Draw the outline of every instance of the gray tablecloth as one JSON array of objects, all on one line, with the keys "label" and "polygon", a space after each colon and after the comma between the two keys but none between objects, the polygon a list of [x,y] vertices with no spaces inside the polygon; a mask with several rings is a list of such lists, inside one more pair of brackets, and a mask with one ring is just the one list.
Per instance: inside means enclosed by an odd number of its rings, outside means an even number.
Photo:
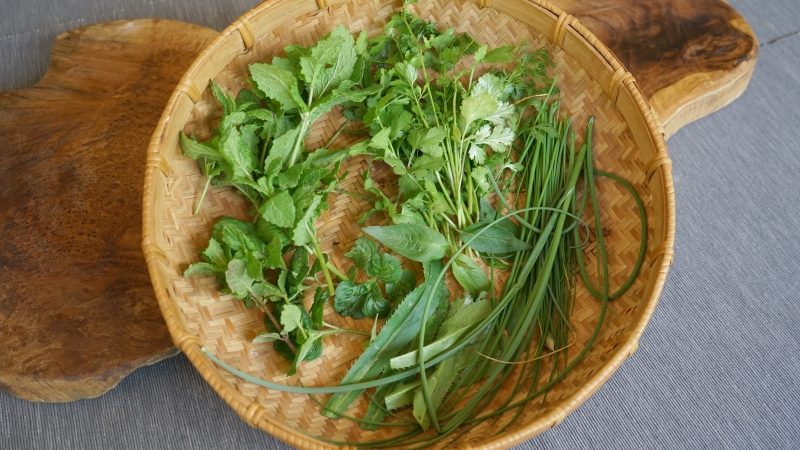
[{"label": "gray tablecloth", "polygon": [[[519,448],[627,448],[800,448],[800,279],[797,268],[800,257],[800,134],[798,127],[800,96],[800,6],[796,0],[731,0],[754,27],[762,44],[759,66],[748,92],[733,105],[682,130],[669,142],[674,168],[677,203],[676,256],[660,303],[642,339],[640,349],[598,393],[560,425]],[[0,392],[0,448],[19,449],[74,448],[213,449],[285,448],[284,444],[243,424],[203,381],[183,356],[135,372],[115,389],[100,398],[59,405],[32,404]],[[0,90],[20,88],[34,83],[47,69],[50,44],[59,31],[117,18],[166,17],[222,28],[251,6],[254,0],[1,0],[0,5]]]}]

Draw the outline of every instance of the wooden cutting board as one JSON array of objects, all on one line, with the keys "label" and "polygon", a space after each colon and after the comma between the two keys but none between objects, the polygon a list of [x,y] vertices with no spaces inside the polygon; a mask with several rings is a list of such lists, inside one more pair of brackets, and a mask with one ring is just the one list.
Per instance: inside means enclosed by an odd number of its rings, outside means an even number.
[{"label": "wooden cutting board", "polygon": [[[63,33],[54,42],[50,69],[39,83],[25,90],[0,93],[0,223],[4,232],[0,244],[0,383],[0,388],[26,400],[58,402],[97,396],[109,390],[134,369],[176,354],[155,301],[140,247],[142,179],[147,143],[172,90],[197,53],[217,35],[214,30],[167,20],[144,19],[103,23]],[[670,135],[687,123],[715,111],[739,96],[749,83],[759,49],[751,28],[722,0],[556,0],[558,4],[576,16],[620,57],[637,79]]]}]

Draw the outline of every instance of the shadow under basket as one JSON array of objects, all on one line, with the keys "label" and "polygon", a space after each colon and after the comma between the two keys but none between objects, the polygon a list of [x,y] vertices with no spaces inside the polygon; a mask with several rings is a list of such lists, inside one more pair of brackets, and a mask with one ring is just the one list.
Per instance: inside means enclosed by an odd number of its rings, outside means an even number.
[{"label": "shadow under basket", "polygon": [[[247,64],[268,61],[289,44],[309,45],[341,23],[353,31],[379,32],[388,17],[402,7],[401,1],[274,0],[255,7],[226,29],[195,61],[171,97],[150,143],[144,191],[144,250],[156,295],[174,341],[218,394],[247,422],[295,446],[305,448],[331,448],[327,440],[365,442],[392,436],[397,430],[390,428],[367,432],[350,420],[323,417],[317,398],[266,389],[239,379],[212,363],[203,348],[244,372],[280,383],[309,386],[336,385],[362,350],[362,338],[344,335],[326,338],[323,357],[301,365],[296,376],[286,376],[288,363],[267,344],[251,344],[252,338],[264,328],[260,311],[248,309],[230,295],[222,295],[212,277],[185,279],[182,274],[187,265],[198,260],[216,220],[223,216],[247,218],[247,204],[231,189],[212,187],[197,215],[192,212],[206,182],[195,161],[183,156],[178,144],[179,132],[208,136],[221,113],[208,88],[211,79],[233,93],[248,85]],[[463,430],[449,447],[504,448],[526,440],[555,425],[596,391],[634,350],[658,300],[672,258],[674,234],[674,200],[671,167],[661,129],[633,79],[612,54],[573,17],[546,2],[537,0],[477,1],[424,0],[411,8],[421,17],[474,36],[487,45],[526,43],[549,50],[554,61],[562,112],[572,116],[576,130],[583,130],[589,117],[595,117],[594,154],[596,167],[620,175],[633,183],[645,203],[649,238],[643,267],[635,283],[625,296],[610,303],[599,337],[585,359],[543,399],[532,400],[510,424],[514,412]],[[637,257],[640,241],[640,221],[635,202],[623,188],[605,179],[597,181],[609,257],[611,287],[623,284]],[[357,220],[368,205],[345,195],[330,194],[329,207],[316,224],[324,251],[339,267],[345,263],[345,253],[361,233]],[[571,317],[575,330],[575,343],[568,353],[578,353],[596,325],[601,304],[579,285]],[[341,118],[333,114],[319,121],[306,141],[308,148],[316,148],[335,131]],[[346,164],[342,190],[359,190],[366,161],[355,159]],[[372,323],[340,317],[327,305],[326,320],[354,328],[369,329]],[[587,267],[593,277],[594,245],[586,248]],[[349,412],[360,417],[368,403],[362,399]]]}]

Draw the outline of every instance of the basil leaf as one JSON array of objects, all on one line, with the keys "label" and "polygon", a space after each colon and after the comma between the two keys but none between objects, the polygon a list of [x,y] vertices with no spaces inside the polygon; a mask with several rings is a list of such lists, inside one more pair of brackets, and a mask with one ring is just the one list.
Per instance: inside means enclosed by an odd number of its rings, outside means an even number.
[{"label": "basil leaf", "polygon": [[504,227],[496,225],[487,228],[488,225],[484,223],[476,223],[460,232],[461,240],[469,245],[469,247],[479,252],[497,254],[506,254],[529,249],[531,245],[518,239],[510,230]]},{"label": "basil leaf", "polygon": [[385,286],[387,296],[394,301],[398,300],[408,294],[415,286],[416,280],[414,272],[407,270],[403,270],[400,278],[397,282],[391,283],[387,282]]},{"label": "basil leaf", "polygon": [[438,260],[444,257],[448,249],[447,240],[437,231],[424,225],[408,223],[378,227],[374,226],[362,228],[364,232],[375,239],[388,248],[409,259],[422,262]]},{"label": "basil leaf", "polygon": [[256,281],[253,277],[249,276],[246,264],[242,259],[234,259],[229,262],[225,275],[225,280],[228,287],[236,298],[244,299],[248,297],[250,293],[252,285]]}]

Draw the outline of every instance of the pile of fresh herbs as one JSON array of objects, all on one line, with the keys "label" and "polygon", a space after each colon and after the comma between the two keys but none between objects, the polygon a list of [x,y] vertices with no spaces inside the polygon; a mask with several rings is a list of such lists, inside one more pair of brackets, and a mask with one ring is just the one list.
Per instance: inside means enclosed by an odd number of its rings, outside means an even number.
[{"label": "pile of fresh herbs", "polygon": [[[190,265],[185,276],[214,275],[222,289],[265,313],[266,331],[255,340],[270,343],[291,362],[290,375],[302,363],[321,356],[325,335],[360,332],[370,340],[338,386],[308,387],[283,385],[255,378],[209,356],[222,367],[247,380],[273,389],[308,394],[333,394],[322,406],[325,415],[353,420],[368,429],[389,426],[409,428],[395,438],[363,444],[375,447],[432,444],[459,428],[520,408],[562,379],[588,352],[604,319],[607,301],[622,295],[636,277],[645,250],[646,218],[636,191],[625,180],[593,169],[591,120],[579,148],[570,120],[559,113],[558,94],[548,74],[548,53],[519,46],[488,47],[452,29],[441,30],[405,10],[391,17],[381,35],[355,37],[341,26],[310,47],[288,46],[283,56],[249,67],[252,89],[242,89],[234,99],[213,83],[211,88],[224,113],[214,135],[203,142],[181,135],[183,154],[197,160],[209,184],[234,187],[252,204],[252,221],[223,218],[217,222],[200,262]],[[348,274],[337,268],[324,254],[314,226],[344,175],[341,165],[351,158],[364,158],[372,165],[388,165],[397,183],[393,190],[373,180],[370,169],[364,175],[364,189],[373,204],[361,220],[377,214],[392,222],[385,226],[368,226],[346,255],[353,263]],[[609,291],[607,260],[594,181],[596,175],[612,177],[635,197],[642,219],[642,252],[628,282],[614,293]],[[570,360],[565,350],[574,338],[569,320],[577,271],[602,305],[597,327],[584,348]],[[600,285],[595,287],[588,278],[583,260],[581,229],[590,229],[581,219],[588,205],[593,215]],[[321,148],[308,149],[303,142],[314,124],[338,106],[347,120]],[[332,308],[340,315],[373,321],[372,334],[346,329],[323,322],[323,306],[333,297]],[[370,403],[365,418],[347,417],[347,409],[368,388]],[[363,137],[358,143],[338,150],[330,147],[341,132]],[[410,405],[413,420],[385,418]],[[460,293],[447,291],[444,280],[451,275],[460,286]],[[413,265],[422,266],[424,279],[416,280]],[[514,387],[499,398],[507,379]],[[437,433],[417,435],[419,429],[434,429]],[[378,318],[387,318],[378,332]]]}]

